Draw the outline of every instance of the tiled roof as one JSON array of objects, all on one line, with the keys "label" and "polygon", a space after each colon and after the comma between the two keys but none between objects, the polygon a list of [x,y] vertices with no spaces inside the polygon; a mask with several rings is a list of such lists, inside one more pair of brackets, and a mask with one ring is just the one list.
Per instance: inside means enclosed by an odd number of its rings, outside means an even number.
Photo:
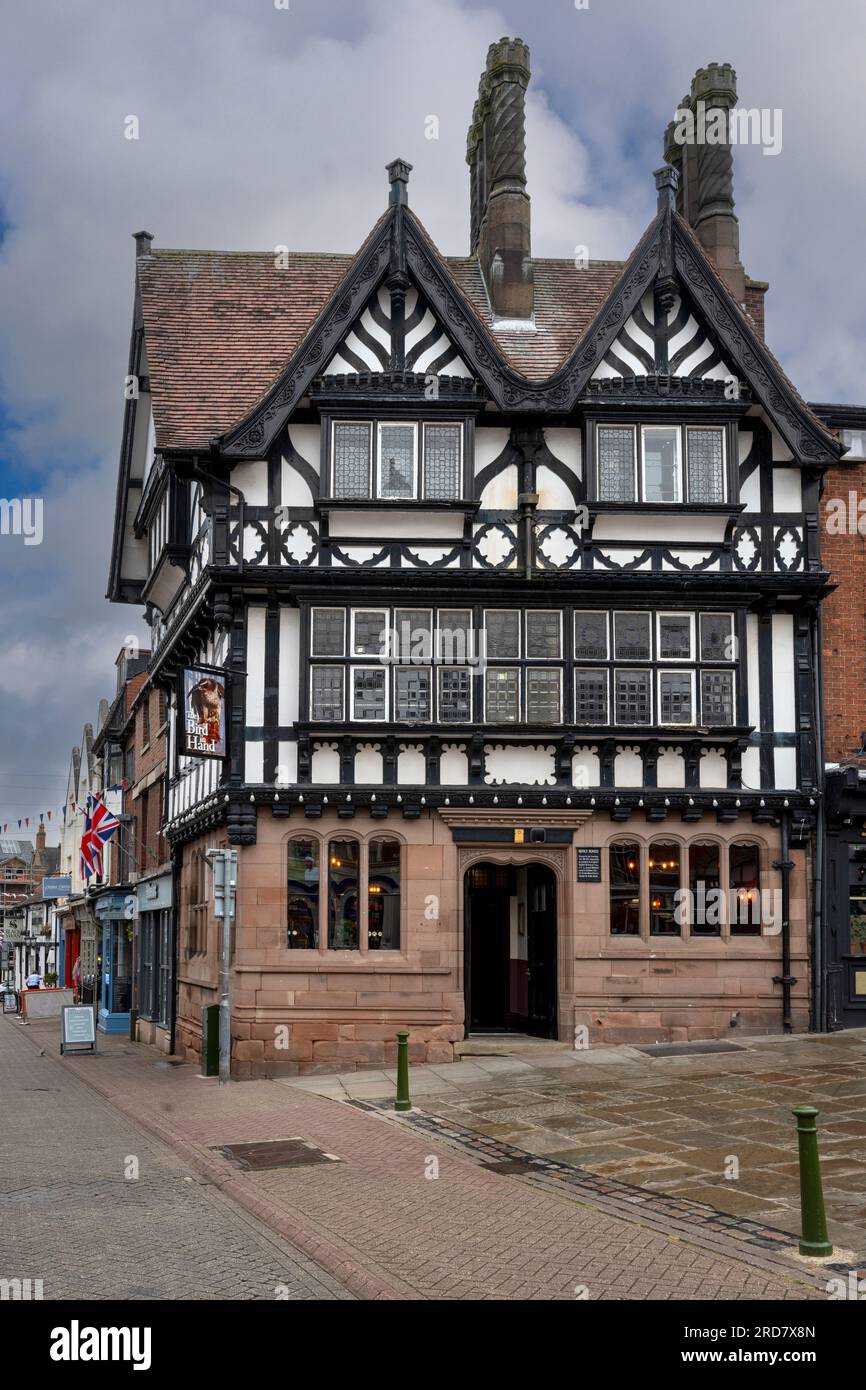
[{"label": "tiled roof", "polygon": [[245,253],[155,250],[137,262],[157,444],[160,448],[207,447],[208,441],[237,423],[273,384],[354,260],[350,255],[289,254],[286,269],[275,270],[274,253]]},{"label": "tiled roof", "polygon": [[444,261],[477,316],[490,331],[504,358],[517,373],[534,382],[546,380],[564,363],[604,302],[623,269],[623,262],[592,262],[579,270],[571,260],[537,259],[533,261],[534,283],[534,329],[502,329],[493,327],[493,317],[478,258],[445,257]]}]

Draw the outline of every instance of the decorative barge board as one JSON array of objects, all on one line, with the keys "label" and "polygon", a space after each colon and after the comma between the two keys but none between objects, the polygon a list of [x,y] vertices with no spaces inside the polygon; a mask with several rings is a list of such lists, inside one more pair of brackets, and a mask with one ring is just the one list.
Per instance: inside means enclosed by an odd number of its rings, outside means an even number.
[{"label": "decorative barge board", "polygon": [[[808,860],[820,797],[815,630],[828,577],[820,561],[817,516],[822,471],[839,457],[839,443],[795,393],[718,268],[675,208],[676,170],[658,171],[659,210],[627,263],[573,267],[531,258],[522,148],[522,96],[529,57],[519,40],[492,46],[470,137],[474,231],[470,257],[442,257],[408,204],[406,162],[389,165],[390,203],[356,257],[232,257],[139,248],[135,351],[148,354],[150,433],[130,414],[125,432],[110,596],[146,603],[154,626],[153,672],[173,703],[171,766],[164,820],[180,870],[178,1032],[185,1048],[199,1052],[201,1006],[216,998],[217,933],[202,852],[220,842],[238,846],[238,911],[232,991],[234,1071],[239,1076],[380,1065],[393,1059],[396,1028],[409,1026],[413,1057],[444,1061],[466,1031],[511,1028],[562,1039],[650,1042],[807,1026],[809,1007]],[[182,748],[184,672],[216,672],[225,692],[226,757],[199,757]],[[497,180],[505,179],[525,251],[517,258],[497,240]],[[477,162],[479,128],[497,154],[486,173]],[[234,332],[249,371],[233,369]],[[217,308],[230,292],[237,325]]]}]

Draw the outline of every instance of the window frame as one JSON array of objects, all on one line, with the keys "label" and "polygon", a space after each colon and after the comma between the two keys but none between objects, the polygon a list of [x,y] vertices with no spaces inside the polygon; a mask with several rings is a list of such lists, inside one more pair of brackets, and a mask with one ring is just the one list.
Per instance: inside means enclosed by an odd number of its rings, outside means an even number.
[{"label": "window frame", "polygon": [[[310,633],[309,644],[310,648],[309,655],[310,660],[320,661],[338,660],[345,659],[348,633],[347,611],[345,605],[331,604],[313,604],[310,608],[310,618],[309,623]],[[341,651],[336,653],[322,653],[314,651],[315,617],[317,612],[338,611],[342,613],[342,642]]]},{"label": "window frame", "polygon": [[[389,722],[390,712],[390,690],[389,669],[388,665],[381,663],[374,665],[367,662],[357,661],[349,665],[351,676],[351,689],[349,694],[351,717],[351,722],[362,724],[379,724]],[[373,671],[381,675],[383,680],[384,702],[384,711],[380,717],[359,718],[356,713],[356,702],[355,675],[369,671]]]},{"label": "window frame", "polygon": [[633,499],[624,499],[615,505],[633,506],[641,503],[639,484],[640,472],[638,437],[638,426],[632,422],[596,421],[595,426],[594,443],[594,478],[596,499],[610,504],[615,499],[601,499],[601,483],[600,474],[601,454],[599,446],[599,433],[604,430],[630,430],[632,437],[632,447]]},{"label": "window frame", "polygon": [[[337,828],[312,832],[296,827],[282,839],[282,848],[285,895],[282,902],[282,948],[286,953],[288,970],[303,968],[300,963],[304,958],[322,960],[332,954],[364,959],[371,949],[369,938],[369,901],[371,846],[376,841],[394,841],[399,850],[398,932],[398,945],[389,947],[373,946],[375,953],[387,953],[391,959],[406,956],[407,907],[406,840],[400,833],[378,828],[365,835]],[[316,945],[291,947],[288,943],[290,897],[288,871],[289,848],[296,841],[309,841],[315,845],[318,858]],[[352,844],[356,867],[357,891],[357,913],[356,944],[347,946],[331,945],[331,872],[332,847],[337,844]]]},{"label": "window frame", "polygon": [[342,426],[358,426],[367,428],[368,440],[367,469],[367,492],[363,495],[354,495],[344,499],[350,502],[355,501],[360,502],[371,499],[373,495],[373,481],[375,474],[374,440],[376,436],[374,429],[375,420],[351,418],[335,418],[331,420],[329,469],[329,490],[332,497],[340,496],[336,490],[336,430]]},{"label": "window frame", "polygon": [[[417,502],[420,497],[419,456],[419,424],[423,423],[416,419],[407,419],[382,417],[375,420],[375,454],[373,476],[375,483],[375,494],[371,491],[370,498],[374,501],[390,503],[401,503]],[[409,495],[394,497],[385,497],[382,492],[382,431],[389,428],[412,429],[412,485]]]},{"label": "window frame", "polygon": [[[425,419],[420,421],[421,431],[419,493],[419,500],[438,502],[458,502],[463,500],[464,485],[465,427],[463,420],[446,419],[438,420]],[[458,454],[456,466],[456,490],[453,497],[439,498],[429,496],[427,485],[427,429],[448,426],[456,428],[458,433]]]},{"label": "window frame", "polygon": [[[654,423],[650,424],[640,423],[640,449],[639,468],[640,500],[642,505],[661,507],[682,505],[684,498],[684,468],[683,425]],[[674,434],[676,443],[675,490],[677,494],[674,498],[649,500],[646,495],[646,435],[651,432],[657,433],[666,432]]]},{"label": "window frame", "polygon": [[[666,728],[679,728],[683,729],[700,727],[697,722],[697,711],[695,698],[696,674],[695,668],[686,669],[673,666],[656,669],[656,713],[658,726]],[[688,676],[690,685],[690,709],[691,717],[687,722],[662,719],[662,680],[668,676]]]},{"label": "window frame", "polygon": [[699,430],[706,432],[713,430],[718,431],[721,437],[721,462],[722,496],[718,502],[710,504],[696,503],[692,505],[726,505],[728,502],[730,486],[728,474],[728,431],[724,425],[714,423],[702,424],[691,422],[683,425],[684,444],[683,457],[683,481],[684,491],[688,496],[689,505],[691,502],[691,492],[689,470],[689,437],[692,432]]},{"label": "window frame", "polygon": [[362,613],[378,614],[384,617],[384,630],[386,635],[390,632],[392,617],[392,609],[388,607],[379,607],[375,605],[351,605],[349,609],[351,617],[350,642],[348,658],[353,661],[357,660],[368,661],[373,657],[387,656],[388,652],[376,653],[361,652],[356,649],[355,632],[357,614]]},{"label": "window frame", "polygon": [[[347,702],[346,672],[352,668],[345,662],[341,664],[335,661],[327,662],[319,660],[309,661],[309,684],[308,709],[311,722],[318,723],[345,722]],[[339,721],[332,721],[324,716],[317,715],[314,711],[314,689],[313,684],[315,672],[321,668],[336,669],[342,673],[341,714]]]},{"label": "window frame", "polygon": [[[696,647],[695,642],[696,612],[692,610],[665,610],[655,612],[655,660],[660,663],[695,663],[696,659],[695,655]],[[689,653],[684,656],[664,657],[661,652],[661,624],[663,619],[684,617],[689,620]]]}]

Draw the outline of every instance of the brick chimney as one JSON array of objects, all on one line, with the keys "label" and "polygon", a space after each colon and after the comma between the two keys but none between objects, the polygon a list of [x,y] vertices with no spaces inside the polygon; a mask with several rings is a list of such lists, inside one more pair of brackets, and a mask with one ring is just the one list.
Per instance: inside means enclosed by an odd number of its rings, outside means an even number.
[{"label": "brick chimney", "polygon": [[[677,211],[690,223],[718,272],[740,305],[745,306],[747,278],[739,256],[739,224],[734,212],[733,183],[733,160],[730,136],[730,112],[737,100],[736,73],[730,64],[713,64],[697,71],[691,83],[690,93],[683,99],[674,121],[669,124],[665,133],[665,160],[679,170],[680,178],[677,196]],[[754,291],[763,282],[751,282]],[[759,315],[763,326],[762,301]]]},{"label": "brick chimney", "polygon": [[526,189],[525,166],[525,93],[530,76],[529,51],[524,41],[505,37],[490,46],[467,138],[467,161],[470,167],[471,254],[477,254],[496,318],[531,320],[533,315],[533,277],[530,242],[530,201]]}]

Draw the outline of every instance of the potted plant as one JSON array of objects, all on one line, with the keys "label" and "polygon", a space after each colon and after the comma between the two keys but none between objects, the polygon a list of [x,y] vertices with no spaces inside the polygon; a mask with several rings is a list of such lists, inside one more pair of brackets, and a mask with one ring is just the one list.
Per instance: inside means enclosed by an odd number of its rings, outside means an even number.
[{"label": "potted plant", "polygon": [[850,940],[852,953],[866,954],[866,915],[858,914],[850,916]]}]

